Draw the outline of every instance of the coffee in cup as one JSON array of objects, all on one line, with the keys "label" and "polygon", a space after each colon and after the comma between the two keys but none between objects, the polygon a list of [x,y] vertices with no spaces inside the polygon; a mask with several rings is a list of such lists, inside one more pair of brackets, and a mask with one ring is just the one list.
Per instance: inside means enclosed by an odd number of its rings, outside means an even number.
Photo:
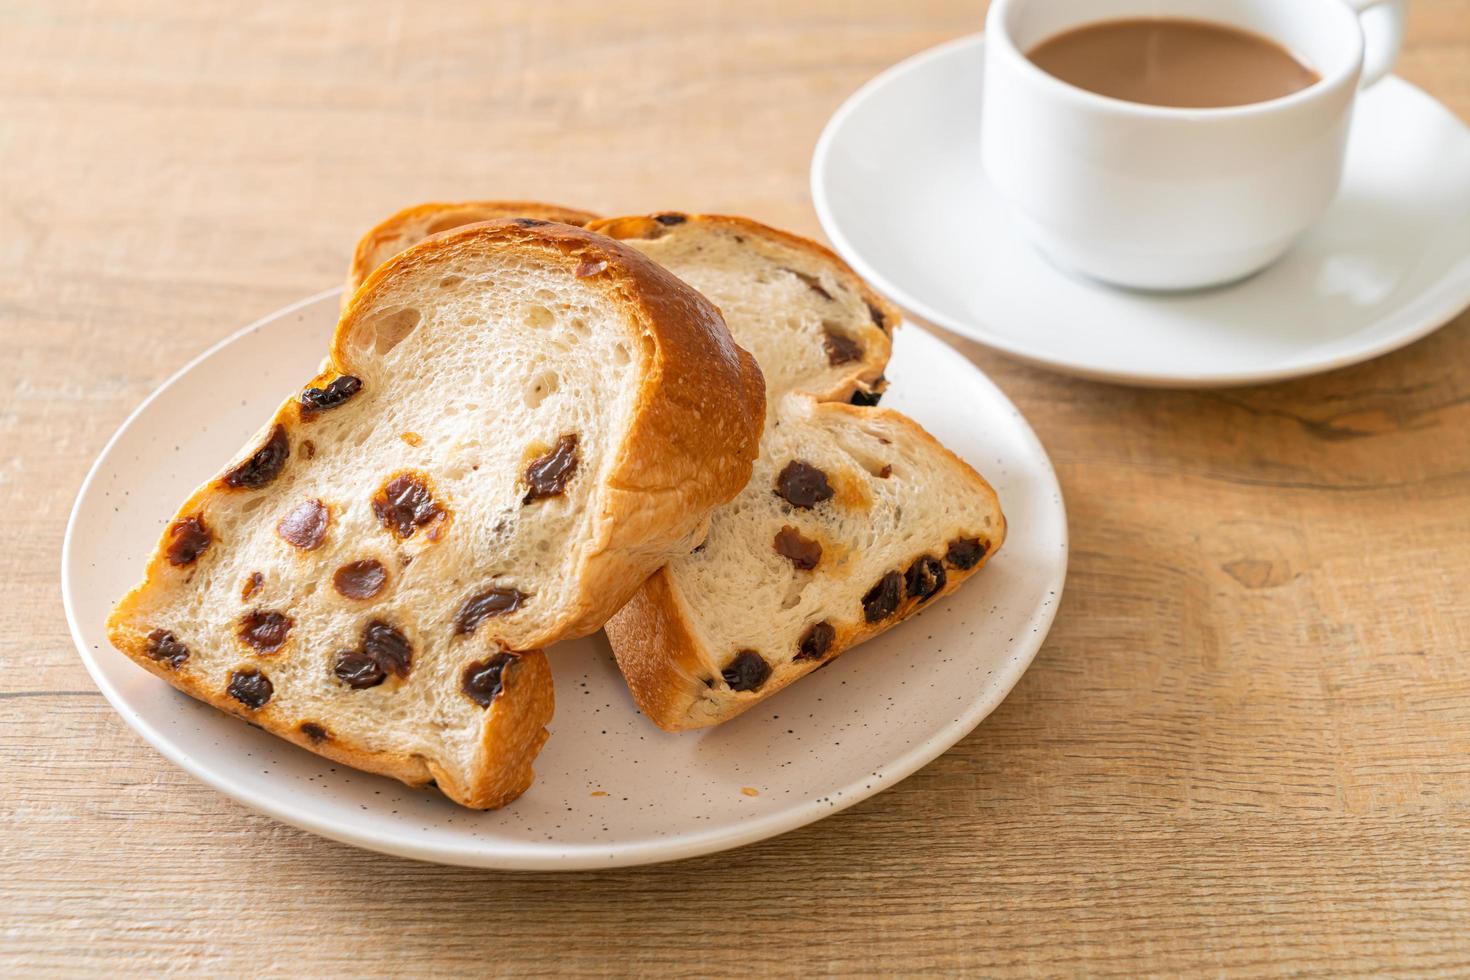
[{"label": "coffee in cup", "polygon": [[1390,71],[1401,40],[1406,0],[992,0],[987,20],[981,142],[981,166],[1025,235],[1058,266],[1107,283],[1147,290],[1180,290],[1225,284],[1259,271],[1278,259],[1328,208],[1340,183],[1353,107],[1358,91]]},{"label": "coffee in cup", "polygon": [[1213,108],[1251,104],[1291,95],[1320,81],[1320,75],[1291,52],[1270,39],[1250,31],[1212,22],[1167,18],[1132,18],[1105,21],[1065,31],[1036,45],[1026,54],[1035,65],[1064,82],[1103,96],[1148,105],[1194,108]]}]

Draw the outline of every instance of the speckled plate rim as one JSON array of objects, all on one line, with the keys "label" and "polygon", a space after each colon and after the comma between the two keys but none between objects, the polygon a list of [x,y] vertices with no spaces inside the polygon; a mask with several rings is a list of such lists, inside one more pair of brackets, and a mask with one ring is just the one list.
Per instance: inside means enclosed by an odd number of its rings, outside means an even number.
[{"label": "speckled plate rim", "polygon": [[1054,502],[1061,555],[1046,586],[1051,600],[1038,605],[1031,620],[1032,629],[1018,631],[1012,650],[987,692],[943,728],[826,798],[808,800],[772,814],[741,822],[731,828],[692,833],[671,841],[654,841],[618,846],[584,845],[516,851],[491,847],[463,848],[342,828],[295,804],[289,794],[258,793],[229,778],[229,774],[199,764],[134,708],[108,677],[87,642],[74,608],[74,532],[95,480],[109,462],[115,446],[152,403],[211,356],[268,323],[340,293],[339,287],[316,293],[257,320],[217,342],[180,368],[133,410],[106,443],[79,488],[63,537],[60,581],[67,622],[79,656],[98,689],[126,723],[163,756],[201,782],[245,806],[322,837],[380,853],[441,864],[509,870],[592,870],[651,864],[701,856],[765,840],[816,822],[889,788],[934,760],[975,729],[1007,696],[1031,664],[1049,632],[1062,597],[1069,555],[1068,529],[1064,501],[1048,454],[1023,415],[985,374],[943,341],[909,322],[902,329],[920,331],[963,363],[975,382],[1012,411],[1017,434],[1029,448]]}]

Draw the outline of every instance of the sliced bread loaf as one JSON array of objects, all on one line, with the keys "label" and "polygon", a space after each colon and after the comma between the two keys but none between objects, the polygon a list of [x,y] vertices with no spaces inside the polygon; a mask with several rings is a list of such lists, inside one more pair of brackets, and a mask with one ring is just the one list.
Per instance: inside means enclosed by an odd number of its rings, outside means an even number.
[{"label": "sliced bread loaf", "polygon": [[761,452],[751,481],[737,499],[715,513],[707,541],[657,572],[606,627],[621,668],[640,707],[657,724],[672,731],[709,725],[731,718],[842,652],[903,620],[959,586],[992,555],[1004,539],[1005,523],[995,493],[981,477],[909,418],[876,406],[897,314],[826,248],[743,219],[666,214],[593,222],[590,229],[627,241],[695,287],[721,308],[736,341],[754,352],[766,374],[769,407]]},{"label": "sliced bread loaf", "polygon": [[765,401],[753,359],[733,344],[715,309],[694,291],[628,247],[566,225],[501,220],[442,234],[387,261],[359,289],[335,330],[327,369],[289,400],[231,464],[183,503],[150,561],[144,581],[119,603],[108,622],[111,641],[136,662],[186,692],[327,757],[417,785],[433,780],[458,803],[483,808],[503,805],[527,788],[554,704],[550,671],[537,647],[597,629],[651,571],[702,538],[709,511],[744,486],[755,454]]},{"label": "sliced bread loaf", "polygon": [[737,217],[693,216],[668,211],[657,215],[615,218],[593,222],[592,230],[629,243],[675,273],[718,305],[732,331],[743,330],[742,346],[754,355],[765,377],[768,404],[774,405],[791,391],[801,390],[821,400],[847,400],[857,393],[859,401],[874,402],[883,385],[882,372],[892,350],[887,330],[899,321],[898,313],[850,270],[836,255],[814,242]]}]

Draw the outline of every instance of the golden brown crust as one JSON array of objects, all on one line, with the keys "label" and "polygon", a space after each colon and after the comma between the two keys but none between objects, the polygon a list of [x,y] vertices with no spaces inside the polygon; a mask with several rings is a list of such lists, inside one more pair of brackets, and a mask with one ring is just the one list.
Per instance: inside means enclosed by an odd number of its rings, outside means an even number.
[{"label": "golden brown crust", "polygon": [[598,216],[589,212],[539,202],[521,201],[483,200],[460,202],[428,202],[406,208],[383,220],[362,237],[355,248],[342,301],[344,309],[352,295],[375,269],[388,259],[430,236],[468,224],[499,218],[525,217],[585,227]]},{"label": "golden brown crust", "polygon": [[[513,801],[531,785],[534,775],[531,763],[549,736],[545,726],[554,712],[554,687],[549,664],[540,650],[521,655],[502,675],[502,693],[496,699],[482,729],[474,782],[466,783],[457,782],[456,776],[429,762],[428,766],[442,791],[459,804],[478,809],[494,809]],[[501,700],[506,700],[505,710],[500,710]]]},{"label": "golden brown crust", "polygon": [[688,723],[690,706],[702,688],[707,689],[706,680],[715,681],[703,665],[698,642],[693,635],[667,566],[654,573],[605,627],[619,667],[640,709],[658,726],[671,732],[697,726]]}]

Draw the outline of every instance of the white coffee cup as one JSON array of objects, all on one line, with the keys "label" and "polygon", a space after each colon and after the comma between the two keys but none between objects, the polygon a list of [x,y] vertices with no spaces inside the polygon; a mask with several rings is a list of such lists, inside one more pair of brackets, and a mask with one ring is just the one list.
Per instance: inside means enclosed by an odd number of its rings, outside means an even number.
[{"label": "white coffee cup", "polygon": [[[1339,186],[1355,95],[1391,70],[1402,38],[1406,0],[993,0],[986,23],[982,158],[987,175],[1035,244],[1058,265],[1105,282],[1138,289],[1177,290],[1218,285],[1244,278],[1276,261],[1327,208]],[[1320,80],[1299,92],[1269,101],[1225,108],[1172,108],[1121,101],[1083,90],[1046,73],[1025,56],[1040,43],[1076,27],[1117,19],[1163,17],[1213,22],[1265,35],[1298,56],[1320,75]],[[1371,9],[1371,50],[1365,71],[1365,33],[1359,17]]]}]

